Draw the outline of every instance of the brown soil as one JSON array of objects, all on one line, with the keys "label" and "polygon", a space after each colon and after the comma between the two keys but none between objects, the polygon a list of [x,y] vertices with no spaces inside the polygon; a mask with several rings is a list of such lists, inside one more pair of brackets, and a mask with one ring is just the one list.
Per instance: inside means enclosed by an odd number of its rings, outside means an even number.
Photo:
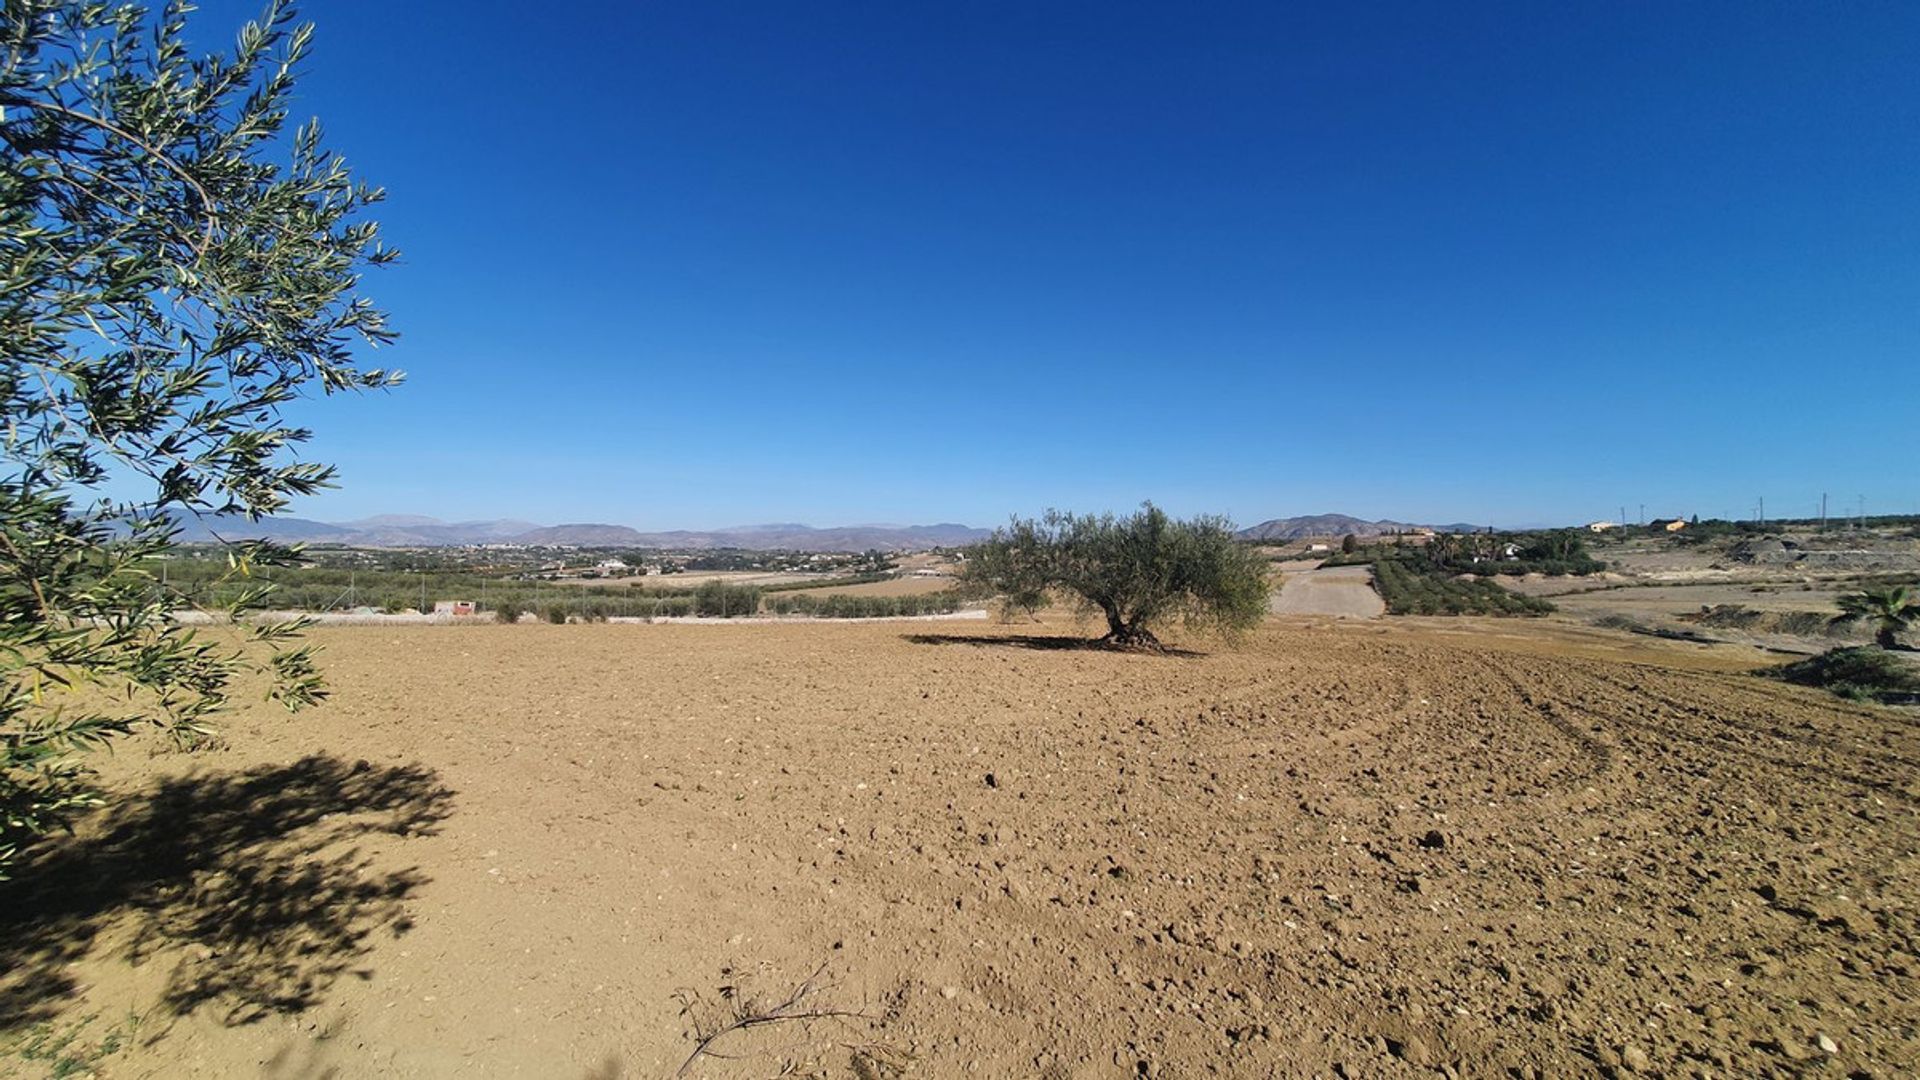
[{"label": "brown soil", "polygon": [[1605,646],[1434,622],[1270,626],[1240,650],[1161,656],[1071,648],[1063,627],[907,625],[342,627],[318,631],[336,699],[294,719],[262,709],[229,720],[226,748],[189,755],[123,750],[105,764],[129,800],[28,864],[0,899],[0,1008],[9,1026],[0,1073],[51,1074],[50,1039],[103,1077],[656,1077],[678,1069],[713,1010],[780,1000],[825,966],[803,1007],[862,1016],[767,1025],[720,1039],[695,1075],[985,1075],[1573,1076],[1633,1070],[1672,1075],[1911,1075],[1920,1062],[1915,921],[1920,735],[1913,718],[1727,672],[1723,655],[1631,647],[1654,664],[1602,659]]},{"label": "brown soil", "polygon": [[1323,615],[1360,618],[1378,618],[1386,613],[1385,604],[1373,584],[1373,570],[1368,565],[1317,569],[1285,574],[1282,587],[1269,598],[1269,610],[1274,613],[1288,615]]}]

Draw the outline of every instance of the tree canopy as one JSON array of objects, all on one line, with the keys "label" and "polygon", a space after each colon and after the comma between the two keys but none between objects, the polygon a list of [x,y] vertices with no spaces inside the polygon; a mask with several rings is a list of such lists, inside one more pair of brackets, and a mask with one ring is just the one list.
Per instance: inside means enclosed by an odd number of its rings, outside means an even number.
[{"label": "tree canopy", "polygon": [[1105,641],[1115,646],[1159,646],[1154,628],[1177,618],[1194,627],[1230,634],[1256,626],[1267,610],[1268,588],[1264,566],[1257,554],[1236,540],[1229,521],[1211,515],[1176,521],[1149,503],[1130,516],[1080,515],[1050,510],[1038,520],[1017,519],[969,551],[965,575],[967,582],[1000,594],[1015,606],[1037,610],[1056,589],[1071,594],[1088,612],[1098,612],[1107,622]]},{"label": "tree canopy", "polygon": [[[303,394],[392,386],[398,374],[357,365],[355,350],[392,341],[384,315],[360,294],[361,271],[395,258],[363,211],[381,199],[324,146],[317,122],[288,131],[289,99],[312,32],[277,0],[222,55],[194,55],[184,41],[186,2],[159,7],[82,0],[9,0],[0,11],[0,517],[0,871],[17,843],[57,826],[90,800],[73,753],[150,723],[191,738],[243,671],[264,670],[276,698],[295,708],[323,694],[295,622],[259,625],[217,639],[180,625],[151,571],[185,515],[266,515],[331,482],[333,469],[295,454],[310,433],[283,419],[282,407]],[[230,547],[233,576],[290,556],[287,550],[253,542]],[[233,611],[260,605],[265,589],[245,591]]]}]

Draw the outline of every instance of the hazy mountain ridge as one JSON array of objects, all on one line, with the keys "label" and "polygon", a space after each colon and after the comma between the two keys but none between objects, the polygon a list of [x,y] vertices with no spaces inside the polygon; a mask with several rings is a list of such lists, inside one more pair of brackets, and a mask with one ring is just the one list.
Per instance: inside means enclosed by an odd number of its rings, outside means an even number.
[{"label": "hazy mountain ridge", "polygon": [[427,547],[499,544],[550,546],[676,548],[732,547],[759,550],[778,549],[812,551],[904,550],[969,544],[985,538],[991,531],[952,523],[913,526],[863,525],[817,528],[795,523],[752,525],[702,531],[642,532],[627,526],[598,523],[572,523],[548,526],[514,520],[476,521],[449,523],[416,515],[379,515],[351,522],[331,523],[292,517],[278,517],[251,522],[239,517],[183,520],[179,539],[184,542],[262,538],[288,543],[321,543],[368,547]]},{"label": "hazy mountain ridge", "polygon": [[1308,538],[1341,537],[1350,534],[1360,538],[1369,538],[1426,529],[1446,533],[1474,532],[1484,527],[1463,523],[1424,525],[1388,520],[1369,521],[1342,514],[1323,514],[1274,519],[1241,530],[1236,534],[1243,539],[1272,540],[1294,540]]},{"label": "hazy mountain ridge", "polygon": [[[986,539],[992,530],[948,522],[925,525],[869,524],[823,527],[787,522],[736,526],[709,530],[642,531],[623,525],[587,522],[545,526],[513,519],[449,522],[418,515],[389,514],[336,523],[281,516],[253,523],[239,517],[183,520],[180,538],[183,542],[264,538],[289,543],[319,543],[366,547],[444,547],[487,544],[694,549],[729,547],[755,550],[858,551],[873,549],[893,551],[967,545]],[[1242,539],[1284,541],[1352,535],[1368,538],[1426,529],[1442,532],[1471,532],[1482,527],[1469,524],[1422,525],[1385,519],[1370,521],[1342,514],[1322,514],[1273,519],[1238,531]]]}]

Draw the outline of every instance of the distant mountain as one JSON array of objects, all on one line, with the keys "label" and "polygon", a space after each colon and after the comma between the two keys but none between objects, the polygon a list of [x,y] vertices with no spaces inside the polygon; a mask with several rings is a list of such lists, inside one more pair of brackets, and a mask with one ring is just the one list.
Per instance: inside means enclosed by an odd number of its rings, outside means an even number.
[{"label": "distant mountain", "polygon": [[438,526],[446,524],[437,519],[420,515],[386,514],[358,520],[340,523],[343,527],[367,529],[386,528],[404,528],[416,526]]},{"label": "distant mountain", "polygon": [[1244,539],[1287,541],[1308,538],[1341,537],[1350,534],[1360,538],[1369,538],[1422,529],[1451,533],[1476,531],[1483,527],[1461,523],[1438,525],[1419,525],[1389,520],[1368,521],[1341,514],[1326,514],[1275,519],[1241,530],[1237,535]]},{"label": "distant mountain", "polygon": [[948,522],[923,526],[869,525],[821,528],[789,523],[724,529],[701,540],[702,534],[667,534],[682,538],[677,541],[685,546],[716,546],[721,544],[759,549],[782,549],[816,551],[845,551],[921,549],[942,546],[962,546],[984,540],[991,531]]},{"label": "distant mountain", "polygon": [[180,542],[210,542],[215,540],[268,539],[284,543],[347,542],[344,538],[356,535],[358,531],[350,527],[291,517],[247,521],[243,516],[194,518],[176,516]]},{"label": "distant mountain", "polygon": [[330,523],[290,517],[277,517],[251,522],[239,517],[182,520],[180,538],[184,542],[262,538],[287,543],[321,543],[368,547],[424,547],[506,544],[537,546],[778,549],[812,551],[914,550],[940,546],[961,546],[986,538],[990,531],[949,523],[921,526],[863,525],[820,529],[796,523],[741,526],[709,531],[676,531],[645,533],[626,526],[597,523],[580,523],[545,526],[518,520],[474,521],[451,523],[416,515],[381,515],[350,522]]},{"label": "distant mountain", "polygon": [[581,524],[566,524],[534,529],[528,532],[498,541],[503,542],[532,545],[615,546],[648,546],[642,534],[630,527],[613,525],[585,523]]}]

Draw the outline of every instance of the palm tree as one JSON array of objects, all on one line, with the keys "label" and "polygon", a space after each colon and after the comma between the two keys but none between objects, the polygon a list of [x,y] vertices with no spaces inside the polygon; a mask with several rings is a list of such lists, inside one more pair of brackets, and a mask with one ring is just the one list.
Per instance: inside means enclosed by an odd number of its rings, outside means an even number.
[{"label": "palm tree", "polygon": [[1897,634],[1906,631],[1916,619],[1920,619],[1920,599],[1908,585],[1877,589],[1870,588],[1860,593],[1842,595],[1837,602],[1842,613],[1830,621],[1835,624],[1849,623],[1869,618],[1875,622],[1875,644],[1882,649],[1897,649]]}]

